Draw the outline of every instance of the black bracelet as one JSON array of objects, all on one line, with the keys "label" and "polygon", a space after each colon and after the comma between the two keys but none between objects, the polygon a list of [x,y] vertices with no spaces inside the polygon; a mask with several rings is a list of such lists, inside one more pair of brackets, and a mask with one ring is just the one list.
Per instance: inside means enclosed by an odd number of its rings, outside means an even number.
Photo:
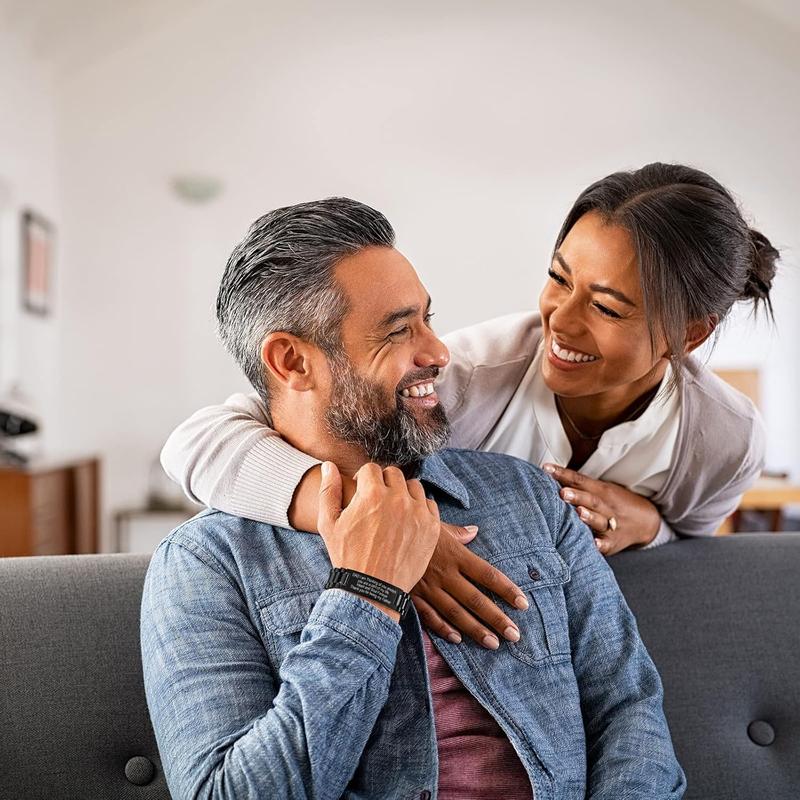
[{"label": "black bracelet", "polygon": [[325,589],[340,588],[362,596],[380,603],[399,613],[402,618],[410,605],[410,595],[394,585],[357,571],[344,568],[332,568]]}]

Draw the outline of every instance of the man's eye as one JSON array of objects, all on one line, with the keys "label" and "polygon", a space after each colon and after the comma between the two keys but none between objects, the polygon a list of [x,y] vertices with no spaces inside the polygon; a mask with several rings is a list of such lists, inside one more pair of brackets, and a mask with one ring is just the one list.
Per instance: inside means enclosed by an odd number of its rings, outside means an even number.
[{"label": "man's eye", "polygon": [[548,268],[548,274],[550,278],[560,285],[566,286],[567,284],[566,280],[560,275],[553,270]]},{"label": "man's eye", "polygon": [[387,338],[393,339],[398,338],[406,334],[410,330],[408,326],[404,326],[404,327],[396,330],[389,333]]},{"label": "man's eye", "polygon": [[595,303],[595,305],[603,314],[612,318],[621,319],[621,315],[599,303]]},{"label": "man's eye", "polygon": [[424,319],[425,324],[429,326],[430,327],[432,317],[435,315],[434,312],[430,312],[428,313],[427,313]]}]

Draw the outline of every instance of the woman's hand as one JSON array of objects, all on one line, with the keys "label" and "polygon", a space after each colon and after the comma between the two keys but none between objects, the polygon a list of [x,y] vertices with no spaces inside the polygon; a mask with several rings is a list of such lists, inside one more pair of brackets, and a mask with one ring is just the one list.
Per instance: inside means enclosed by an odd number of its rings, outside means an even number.
[{"label": "woman's hand", "polygon": [[543,469],[554,477],[562,486],[560,494],[565,501],[575,506],[580,518],[595,532],[595,542],[600,552],[606,557],[633,546],[642,546],[651,542],[658,533],[661,519],[658,509],[651,501],[618,484],[592,479],[579,472],[550,464],[544,464]]},{"label": "woman's hand", "polygon": [[518,628],[499,608],[473,584],[476,583],[497,594],[514,607],[523,610],[528,608],[528,602],[523,592],[500,571],[463,546],[477,534],[477,529],[469,525],[470,530],[442,523],[438,542],[424,575],[412,591],[412,600],[424,625],[436,634],[454,643],[462,641],[460,631],[488,649],[498,649],[500,641],[491,628],[507,640],[517,642],[520,637]]}]

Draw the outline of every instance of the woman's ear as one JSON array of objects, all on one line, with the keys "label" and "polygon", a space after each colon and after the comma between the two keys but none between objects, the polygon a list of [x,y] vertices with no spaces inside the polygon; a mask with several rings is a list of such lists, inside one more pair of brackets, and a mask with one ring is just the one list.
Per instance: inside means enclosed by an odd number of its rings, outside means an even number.
[{"label": "woman's ear", "polygon": [[715,314],[711,314],[706,319],[693,322],[688,325],[686,333],[684,354],[688,354],[704,343],[712,334],[718,325],[719,317]]},{"label": "woman's ear", "polygon": [[272,381],[284,388],[296,391],[306,391],[313,388],[312,361],[311,353],[313,346],[293,335],[285,332],[272,332],[265,337],[261,345],[261,359]]}]

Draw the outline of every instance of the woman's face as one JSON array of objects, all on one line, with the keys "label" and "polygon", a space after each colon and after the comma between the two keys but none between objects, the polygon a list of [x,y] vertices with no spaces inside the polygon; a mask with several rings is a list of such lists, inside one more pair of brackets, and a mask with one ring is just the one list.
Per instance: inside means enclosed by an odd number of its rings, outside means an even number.
[{"label": "woman's face", "polygon": [[566,397],[582,397],[611,391],[622,399],[630,392],[632,398],[652,386],[654,377],[665,365],[666,344],[658,342],[657,357],[652,354],[650,336],[644,313],[638,265],[630,235],[622,227],[606,224],[598,212],[589,212],[577,221],[557,251],[549,272],[548,281],[540,296],[540,307],[543,324],[545,355],[542,364],[542,374],[547,385],[554,393]]}]

